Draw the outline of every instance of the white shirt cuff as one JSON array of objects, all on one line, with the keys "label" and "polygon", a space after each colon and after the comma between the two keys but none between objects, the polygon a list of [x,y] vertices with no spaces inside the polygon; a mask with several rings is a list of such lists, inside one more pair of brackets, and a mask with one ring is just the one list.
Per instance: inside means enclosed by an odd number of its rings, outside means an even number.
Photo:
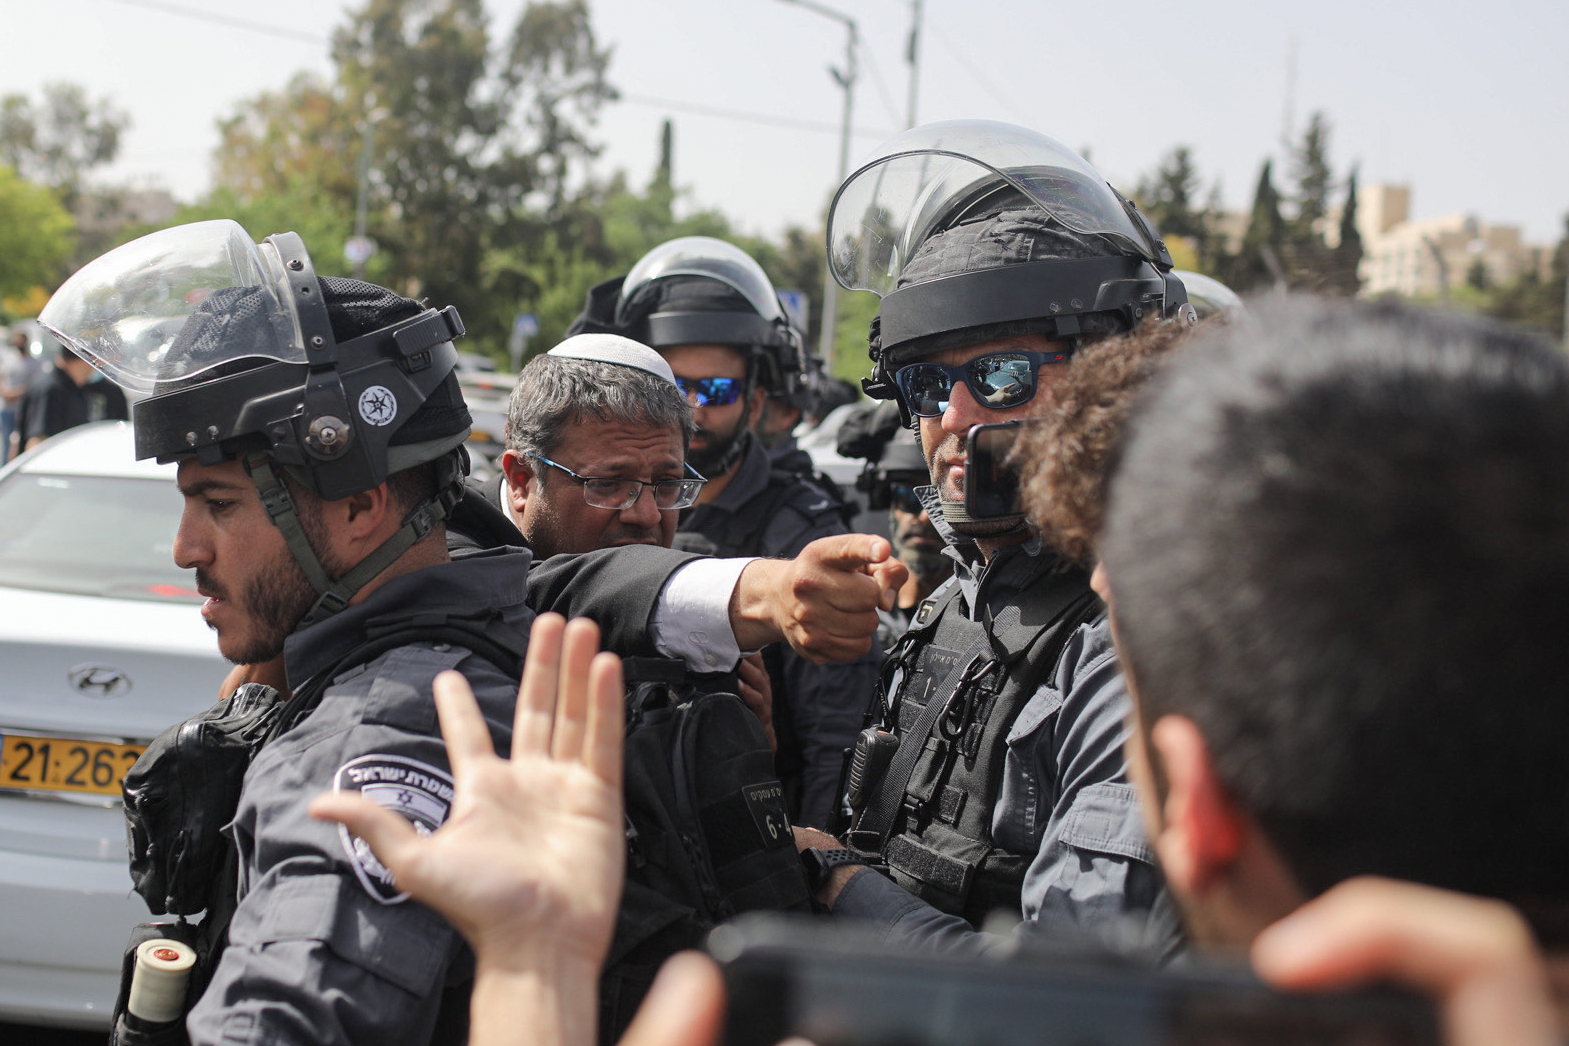
[{"label": "white shirt cuff", "polygon": [[669,577],[660,594],[650,623],[656,647],[662,655],[684,661],[695,672],[732,671],[743,655],[737,644],[730,621],[730,600],[741,573],[753,557],[725,559],[701,558],[682,565]]}]

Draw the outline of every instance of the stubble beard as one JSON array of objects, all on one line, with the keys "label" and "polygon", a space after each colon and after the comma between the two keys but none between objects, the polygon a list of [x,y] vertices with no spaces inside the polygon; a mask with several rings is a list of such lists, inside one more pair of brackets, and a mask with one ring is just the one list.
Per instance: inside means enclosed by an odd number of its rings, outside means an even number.
[{"label": "stubble beard", "polygon": [[696,435],[703,436],[708,445],[701,450],[693,448],[688,450],[686,457],[688,463],[702,475],[707,478],[715,478],[713,470],[729,453],[738,440],[742,438],[746,430],[743,423],[747,417],[743,412],[727,436],[710,429],[698,429]]}]

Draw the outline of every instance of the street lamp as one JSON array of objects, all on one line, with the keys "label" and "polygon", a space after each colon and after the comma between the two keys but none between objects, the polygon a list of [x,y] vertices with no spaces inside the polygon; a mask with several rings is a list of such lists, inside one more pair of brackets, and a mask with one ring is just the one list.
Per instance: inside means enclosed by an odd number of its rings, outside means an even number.
[{"label": "street lamp", "polygon": [[373,143],[373,126],[391,113],[385,108],[373,108],[375,99],[374,93],[366,97],[367,111],[363,123],[363,139],[359,166],[355,224],[353,236],[345,243],[345,257],[353,267],[355,278],[363,278],[365,264],[376,251],[378,245],[367,234],[368,195]]},{"label": "street lamp", "polygon": [[[856,52],[858,38],[856,22],[845,14],[810,0],[782,0],[787,3],[792,3],[842,23],[847,29],[845,62],[843,70],[829,66],[829,72],[844,91],[844,100],[837,185],[842,185],[848,174],[853,88],[857,75]],[[829,375],[834,374],[834,338],[836,330],[838,286],[830,262],[825,271],[824,296],[819,352]]]}]

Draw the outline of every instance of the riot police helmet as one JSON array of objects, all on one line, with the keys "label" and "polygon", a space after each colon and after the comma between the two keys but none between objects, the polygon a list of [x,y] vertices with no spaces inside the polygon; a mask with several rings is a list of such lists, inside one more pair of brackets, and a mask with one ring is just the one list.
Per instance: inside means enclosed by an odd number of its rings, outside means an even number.
[{"label": "riot police helmet", "polygon": [[830,209],[828,236],[829,265],[836,280],[847,289],[872,291],[882,297],[869,340],[874,372],[862,385],[874,399],[899,399],[907,424],[910,416],[894,380],[899,367],[945,349],[1028,333],[1040,333],[1073,349],[1083,340],[1126,331],[1150,315],[1195,319],[1166,247],[1146,217],[1079,155],[1047,136],[1009,124],[964,119],[915,127],[885,142],[839,187]]},{"label": "riot police helmet", "polygon": [[802,333],[793,326],[774,288],[761,266],[741,248],[713,237],[695,236],[671,239],[643,256],[622,280],[609,329],[657,349],[693,344],[712,344],[733,347],[745,356],[755,385],[804,409],[811,404],[809,366]]},{"label": "riot police helmet", "polygon": [[[457,355],[451,342],[464,331],[455,309],[434,310],[371,283],[316,275],[304,242],[294,233],[274,234],[258,245],[237,222],[215,219],[158,231],[118,247],[79,270],[54,294],[40,316],[41,325],[127,391],[139,396],[132,416],[137,457],[167,462],[193,458],[205,466],[238,459],[255,481],[264,506],[320,597],[301,625],[321,619],[346,605],[356,591],[441,522],[462,495],[470,417],[456,379]],[[339,579],[329,578],[306,538],[282,472],[322,500],[336,500],[376,487],[392,474],[434,462],[437,493],[409,511],[399,532]]]}]

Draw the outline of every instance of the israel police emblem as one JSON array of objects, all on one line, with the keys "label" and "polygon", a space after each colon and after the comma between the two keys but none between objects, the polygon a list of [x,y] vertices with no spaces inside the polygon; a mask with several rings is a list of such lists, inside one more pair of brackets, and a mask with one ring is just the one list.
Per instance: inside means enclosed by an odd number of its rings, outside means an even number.
[{"label": "israel police emblem", "polygon": [[374,384],[363,391],[358,400],[358,410],[363,420],[369,424],[379,427],[388,425],[396,418],[398,407],[396,398],[387,387]]},{"label": "israel police emblem", "polygon": [[[387,754],[370,754],[353,759],[338,769],[334,782],[335,791],[356,790],[367,798],[404,816],[421,835],[429,835],[446,820],[453,799],[453,782],[449,773],[432,765],[402,756]],[[391,872],[379,862],[367,844],[340,825],[338,831],[346,853],[358,879],[373,899],[384,904],[398,904],[410,896],[396,888]]]}]

